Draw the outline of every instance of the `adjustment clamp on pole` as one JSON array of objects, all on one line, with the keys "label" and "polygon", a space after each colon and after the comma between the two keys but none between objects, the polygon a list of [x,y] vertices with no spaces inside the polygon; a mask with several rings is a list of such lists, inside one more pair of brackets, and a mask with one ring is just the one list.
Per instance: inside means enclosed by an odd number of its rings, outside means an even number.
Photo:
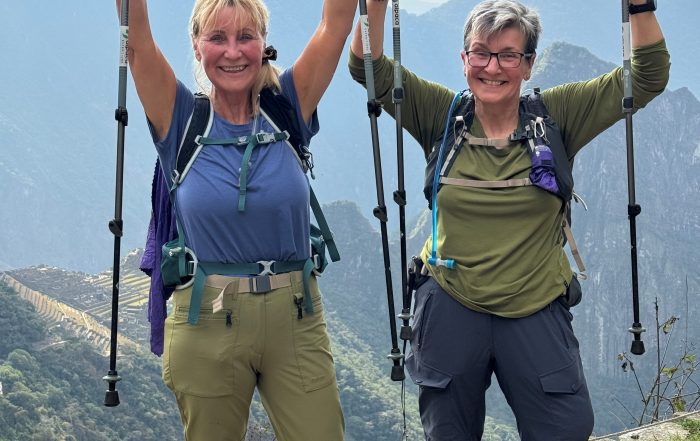
[{"label": "adjustment clamp on pole", "polygon": [[125,126],[129,125],[128,124],[128,112],[126,108],[121,106],[115,110],[115,120],[120,123],[121,123]]}]

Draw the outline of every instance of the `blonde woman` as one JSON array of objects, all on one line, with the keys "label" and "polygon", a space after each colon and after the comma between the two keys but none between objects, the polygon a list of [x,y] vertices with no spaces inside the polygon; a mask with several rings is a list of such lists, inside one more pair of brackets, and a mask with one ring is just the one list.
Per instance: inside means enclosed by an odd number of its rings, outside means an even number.
[{"label": "blonde woman", "polygon": [[[193,288],[176,289],[173,294],[173,311],[165,321],[163,378],[177,399],[187,441],[239,440],[244,439],[252,396],[257,387],[278,440],[343,440],[344,425],[334,367],[317,284],[313,276],[305,288],[300,271],[275,271],[267,290],[252,285],[246,275],[230,276],[207,273],[200,306],[190,303]],[[282,71],[271,64],[275,52],[267,48],[268,10],[261,0],[196,0],[191,16],[190,33],[200,84],[213,105],[214,117],[209,138],[225,141],[276,131],[260,111],[259,96],[263,88],[285,97],[296,115],[305,146],[319,128],[316,107],[329,84],[353,22],[357,0],[323,0],[322,20],[302,53],[289,69]],[[228,265],[263,262],[299,262],[309,257],[309,183],[293,152],[282,139],[255,146],[248,161],[243,161],[246,145],[226,144],[204,146],[181,185],[175,191],[176,213],[189,247],[200,261]],[[152,38],[145,0],[129,0],[129,65],[164,171],[174,170],[178,148],[196,100],[194,94],[179,80]],[[307,288],[311,293],[314,314],[301,314],[300,295]],[[241,192],[240,173],[247,166],[247,191]],[[193,307],[195,325],[189,319]],[[244,192],[244,205],[237,204]],[[218,296],[218,307],[211,306]]]}]

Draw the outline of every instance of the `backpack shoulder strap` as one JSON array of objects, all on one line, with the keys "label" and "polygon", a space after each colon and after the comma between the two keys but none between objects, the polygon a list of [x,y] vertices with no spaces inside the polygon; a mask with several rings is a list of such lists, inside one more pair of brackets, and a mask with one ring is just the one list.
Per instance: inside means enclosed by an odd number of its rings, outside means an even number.
[{"label": "backpack shoulder strap", "polygon": [[[311,154],[307,146],[302,142],[301,131],[295,110],[287,97],[268,88],[264,88],[260,94],[260,105],[262,113],[268,121],[277,131],[282,132],[286,131],[289,135],[287,142],[295,153],[304,172],[310,171],[313,178],[313,163]],[[328,252],[333,262],[338,261],[340,257],[331,231],[313,189],[310,184],[310,205],[324,241],[328,248]]]},{"label": "backpack shoulder strap", "polygon": [[[562,230],[564,237],[563,245],[568,244],[572,255],[579,271],[577,277],[582,280],[586,280],[586,269],[573,236],[571,229],[571,199],[569,198],[564,200],[562,208],[564,215]],[[540,117],[544,119],[549,119],[549,113],[542,99],[539,88],[534,88],[532,93],[521,96],[521,103],[522,107],[521,118],[528,118],[532,116]],[[560,142],[551,142],[549,145],[554,154],[558,156],[558,161],[554,161],[557,168],[557,175],[561,183],[567,183],[573,187],[573,179],[571,175],[571,166],[568,162],[564,144]],[[573,189],[572,187],[566,192],[570,191],[574,197]]]},{"label": "backpack shoulder strap", "polygon": [[277,92],[270,88],[264,88],[260,94],[260,101],[261,113],[275,129],[280,132],[287,132],[289,136],[287,143],[292,149],[296,155],[300,165],[305,173],[309,170],[313,179],[313,164],[312,155],[309,149],[302,140],[301,130],[295,110],[287,97]]},{"label": "backpack shoulder strap", "polygon": [[286,131],[290,134],[289,141],[294,147],[302,144],[301,137],[301,132],[294,108],[289,100],[280,93],[276,93],[272,88],[264,88],[260,94],[260,106],[267,116],[269,121],[274,127],[280,131]]},{"label": "backpack shoulder strap", "polygon": [[541,97],[540,88],[534,88],[532,93],[522,96],[523,103],[527,112],[544,118],[549,115],[548,111]]},{"label": "backpack shoulder strap", "polygon": [[461,142],[469,132],[474,119],[474,107],[475,109],[474,97],[470,90],[462,92],[462,96],[449,117],[448,128],[446,133],[447,139],[447,145],[451,145],[440,171],[440,176],[447,176],[461,147]]},{"label": "backpack shoulder strap", "polygon": [[200,93],[196,93],[194,109],[187,123],[184,135],[178,149],[175,169],[170,177],[173,185],[179,185],[184,179],[191,166],[202,147],[198,141],[199,137],[206,137],[211,129],[214,114],[211,103],[207,95]]},{"label": "backpack shoulder strap", "polygon": [[473,122],[474,116],[474,95],[468,90],[463,93],[460,103],[456,106],[451,117],[455,118],[458,116],[462,116],[463,122],[468,131],[470,129]]}]

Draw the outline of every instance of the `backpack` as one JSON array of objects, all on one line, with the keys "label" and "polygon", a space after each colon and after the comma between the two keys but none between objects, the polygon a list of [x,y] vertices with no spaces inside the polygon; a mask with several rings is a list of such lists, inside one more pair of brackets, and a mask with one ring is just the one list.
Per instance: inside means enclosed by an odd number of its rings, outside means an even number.
[{"label": "backpack", "polygon": [[[509,138],[503,139],[475,138],[469,133],[474,117],[474,98],[470,91],[463,91],[455,95],[449,111],[445,129],[427,159],[425,175],[424,193],[433,216],[433,244],[432,253],[428,263],[432,265],[442,265],[452,268],[454,264],[453,259],[442,259],[437,257],[437,205],[437,193],[443,184],[457,185],[467,187],[498,188],[533,185],[552,193],[561,199],[564,218],[562,229],[564,236],[564,244],[568,243],[572,254],[579,270],[577,278],[586,279],[585,267],[579,253],[570,228],[571,218],[570,205],[572,200],[583,203],[582,199],[573,191],[574,183],[572,174],[573,160],[569,160],[560,131],[556,123],[550,116],[541,98],[539,89],[535,88],[533,93],[522,95],[519,102],[519,127]],[[532,163],[532,170],[528,178],[497,181],[480,181],[451,178],[446,177],[463,143],[497,147],[507,145],[514,141],[519,141],[526,144]],[[448,153],[445,146],[451,146]]]},{"label": "backpack", "polygon": [[[171,240],[161,245],[160,274],[165,288],[185,288],[192,285],[192,296],[188,322],[196,325],[201,304],[204,282],[208,274],[241,275],[256,276],[256,285],[264,286],[264,276],[271,274],[301,270],[304,275],[304,300],[306,312],[311,315],[313,311],[308,282],[312,273],[319,275],[328,266],[327,252],[333,262],[341,260],[336,245],[313,189],[310,186],[310,204],[318,226],[311,224],[310,229],[311,256],[306,260],[283,262],[260,262],[229,264],[199,262],[191,249],[187,248],[185,234],[177,215],[175,190],[184,180],[202,148],[209,144],[232,143],[236,141],[248,143],[242,163],[239,210],[245,210],[245,184],[248,156],[256,145],[284,140],[293,151],[304,173],[309,172],[314,179],[312,155],[302,142],[294,108],[286,97],[269,89],[262,89],[260,96],[261,115],[274,127],[276,133],[259,133],[236,140],[215,140],[207,138],[213,122],[213,109],[209,98],[203,94],[195,94],[195,105],[177,153],[176,168],[167,175],[157,161],[156,173],[160,172],[167,177],[169,200],[174,213],[177,235]],[[156,190],[156,177],[154,177],[154,194]]]}]

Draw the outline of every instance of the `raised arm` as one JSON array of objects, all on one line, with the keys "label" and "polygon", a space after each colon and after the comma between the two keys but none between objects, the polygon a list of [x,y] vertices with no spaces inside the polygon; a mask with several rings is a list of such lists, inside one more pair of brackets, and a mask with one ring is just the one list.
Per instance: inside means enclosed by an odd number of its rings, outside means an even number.
[{"label": "raised arm", "polygon": [[[384,32],[384,18],[389,0],[367,0],[367,14],[369,23],[370,35],[370,44],[373,60],[377,59],[383,54]],[[360,23],[358,21],[351,43],[351,50],[356,57],[363,58],[363,49],[361,29]]]},{"label": "raised arm", "polygon": [[[146,0],[129,0],[129,20],[128,61],[137,92],[147,117],[161,139],[165,138],[170,126],[175,101],[176,87],[176,80],[173,70],[154,42],[149,23]],[[121,0],[116,0],[118,15],[121,8]]]},{"label": "raised arm", "polygon": [[339,59],[346,41],[350,33],[357,6],[357,0],[324,0],[321,20],[316,30],[302,53],[293,65],[293,78],[304,120],[309,121],[321,98],[328,86],[337,67]]},{"label": "raised arm", "polygon": [[[641,13],[635,14],[629,16],[631,29],[631,42],[632,48],[637,48],[650,45],[659,42],[663,37],[661,29],[654,12],[645,12]],[[642,4],[646,1],[640,0],[630,0],[630,4]]]}]

